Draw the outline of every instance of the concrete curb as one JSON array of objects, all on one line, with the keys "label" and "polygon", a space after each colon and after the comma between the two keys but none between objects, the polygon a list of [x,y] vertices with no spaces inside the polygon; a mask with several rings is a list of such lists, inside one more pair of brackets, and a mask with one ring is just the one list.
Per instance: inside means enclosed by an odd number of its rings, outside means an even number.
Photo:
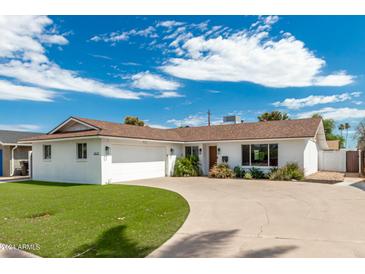
[{"label": "concrete curb", "polygon": [[[10,249],[2,248],[4,249],[0,249],[0,258],[42,258],[34,254],[21,250],[14,248],[8,248]],[[5,246],[5,244],[2,245]]]}]

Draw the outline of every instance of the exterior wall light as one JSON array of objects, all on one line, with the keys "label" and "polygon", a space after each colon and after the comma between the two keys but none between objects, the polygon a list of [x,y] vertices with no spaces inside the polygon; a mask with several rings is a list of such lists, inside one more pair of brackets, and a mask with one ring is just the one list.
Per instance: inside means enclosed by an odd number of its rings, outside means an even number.
[{"label": "exterior wall light", "polygon": [[199,154],[202,154],[202,148],[199,148]]},{"label": "exterior wall light", "polygon": [[173,154],[174,153],[174,149],[172,148],[170,148],[170,153]]},{"label": "exterior wall light", "polygon": [[105,146],[105,155],[107,156],[111,154],[111,150],[110,146]]},{"label": "exterior wall light", "polygon": [[218,150],[218,154],[221,154],[221,148],[216,149]]}]

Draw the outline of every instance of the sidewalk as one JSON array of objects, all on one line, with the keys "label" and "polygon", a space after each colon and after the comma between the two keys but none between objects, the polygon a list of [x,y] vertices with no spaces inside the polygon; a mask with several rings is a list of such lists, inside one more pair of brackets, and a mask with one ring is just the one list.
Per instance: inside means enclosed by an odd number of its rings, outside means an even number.
[{"label": "sidewalk", "polygon": [[365,178],[361,177],[345,177],[343,182],[338,183],[335,185],[342,186],[349,186],[356,187],[365,191]]},{"label": "sidewalk", "polygon": [[17,182],[23,181],[27,181],[31,179],[30,178],[29,176],[13,176],[11,177],[0,177],[0,183]]}]

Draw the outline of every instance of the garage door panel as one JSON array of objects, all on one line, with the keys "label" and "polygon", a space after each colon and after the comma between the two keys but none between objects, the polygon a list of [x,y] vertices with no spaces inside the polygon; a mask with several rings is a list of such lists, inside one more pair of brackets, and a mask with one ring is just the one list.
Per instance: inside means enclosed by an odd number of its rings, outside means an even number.
[{"label": "garage door panel", "polygon": [[132,163],[114,164],[112,168],[113,168],[113,173],[114,175],[112,179],[113,182],[118,182],[134,180],[143,179],[165,177],[165,162],[149,162],[147,163],[143,162],[140,163]]},{"label": "garage door panel", "polygon": [[147,146],[113,145],[112,148],[112,163],[110,169],[110,174],[112,182],[118,182],[142,179],[165,177],[165,164],[166,152],[165,147],[157,146]]},{"label": "garage door panel", "polygon": [[112,145],[112,163],[133,163],[142,162],[159,161],[163,161],[165,157],[166,152],[164,147],[144,146],[138,146],[116,145]]}]

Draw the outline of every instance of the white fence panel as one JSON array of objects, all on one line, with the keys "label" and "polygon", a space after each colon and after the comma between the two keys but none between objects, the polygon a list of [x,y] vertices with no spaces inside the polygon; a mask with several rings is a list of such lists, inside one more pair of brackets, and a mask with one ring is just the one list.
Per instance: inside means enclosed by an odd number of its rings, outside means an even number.
[{"label": "white fence panel", "polygon": [[321,150],[323,151],[319,151],[319,170],[324,171],[329,171],[346,172],[346,150],[336,150],[332,151],[328,150],[329,151],[325,151]]}]

